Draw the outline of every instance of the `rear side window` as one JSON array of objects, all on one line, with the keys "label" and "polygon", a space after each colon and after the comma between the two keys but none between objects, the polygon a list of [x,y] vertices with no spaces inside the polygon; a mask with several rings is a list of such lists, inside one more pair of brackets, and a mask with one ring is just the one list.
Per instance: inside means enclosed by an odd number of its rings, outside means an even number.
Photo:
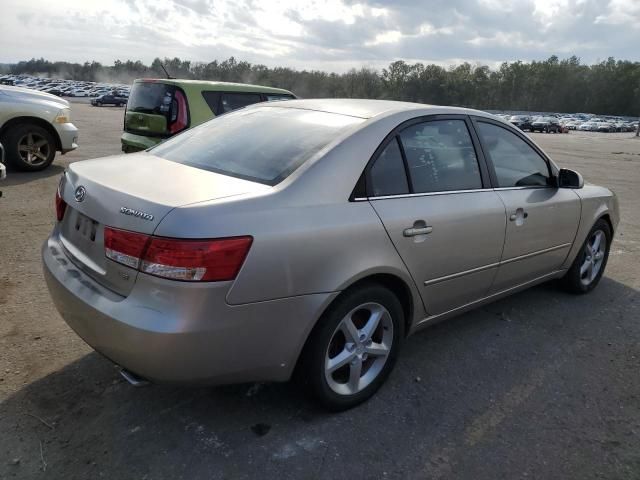
[{"label": "rear side window", "polygon": [[550,184],[550,176],[548,164],[535,150],[516,134],[496,125],[478,121],[478,130],[486,153],[492,162],[497,178],[499,187],[546,186]]},{"label": "rear side window", "polygon": [[331,113],[278,107],[258,107],[237,111],[218,117],[168,140],[151,149],[152,154],[168,160],[219,173],[271,185],[277,184],[345,131],[361,123],[364,119]]},{"label": "rear side window", "polygon": [[252,104],[262,102],[261,95],[256,93],[221,93],[221,103],[220,114],[229,112]]},{"label": "rear side window", "polygon": [[414,193],[423,193],[478,189],[482,188],[482,182],[478,162],[471,138],[465,122],[461,120],[437,120],[416,124],[408,127],[400,134]]},{"label": "rear side window", "polygon": [[219,105],[220,97],[221,93],[216,91],[202,91],[202,95],[205,101],[211,110],[215,115],[219,115],[221,113],[219,110]]},{"label": "rear side window", "polygon": [[370,171],[370,177],[372,193],[373,196],[380,196],[404,194],[409,193],[409,189],[403,160],[396,136],[393,140],[392,139],[375,161]]}]

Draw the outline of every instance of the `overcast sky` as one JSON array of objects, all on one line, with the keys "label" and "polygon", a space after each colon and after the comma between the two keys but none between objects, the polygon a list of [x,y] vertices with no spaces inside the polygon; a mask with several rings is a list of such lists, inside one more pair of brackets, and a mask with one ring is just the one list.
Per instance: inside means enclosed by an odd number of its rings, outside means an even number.
[{"label": "overcast sky", "polygon": [[397,59],[449,65],[466,61],[494,66],[503,61],[543,59],[555,54],[562,58],[574,55],[589,63],[612,57],[640,61],[640,0],[292,0],[288,1],[222,0],[0,0],[0,63],[13,62],[34,57],[79,62],[93,59],[109,65],[115,60],[139,59],[148,64],[155,57],[178,57],[195,61],[208,61],[231,57],[258,63],[342,72],[353,67],[367,66],[380,68]]}]

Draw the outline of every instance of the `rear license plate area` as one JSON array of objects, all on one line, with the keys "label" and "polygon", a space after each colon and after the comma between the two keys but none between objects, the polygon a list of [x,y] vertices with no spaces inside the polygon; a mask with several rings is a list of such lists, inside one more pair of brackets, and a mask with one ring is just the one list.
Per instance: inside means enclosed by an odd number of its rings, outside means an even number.
[{"label": "rear license plate area", "polygon": [[93,243],[95,242],[98,229],[99,223],[92,219],[86,216],[79,212],[77,212],[75,220],[73,227],[76,232],[76,235],[88,242]]}]

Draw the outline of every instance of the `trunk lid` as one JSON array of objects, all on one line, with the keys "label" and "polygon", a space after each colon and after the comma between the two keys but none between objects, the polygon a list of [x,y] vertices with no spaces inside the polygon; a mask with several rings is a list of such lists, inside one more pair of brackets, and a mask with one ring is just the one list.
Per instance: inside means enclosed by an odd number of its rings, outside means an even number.
[{"label": "trunk lid", "polygon": [[271,188],[265,185],[227,176],[166,160],[145,152],[73,163],[68,167],[61,193],[67,205],[63,220],[59,226],[60,242],[75,265],[103,285],[122,295],[127,295],[133,287],[138,271],[105,258],[104,241],[104,230],[106,226],[151,235],[161,221],[173,208],[194,203],[265,191]]}]

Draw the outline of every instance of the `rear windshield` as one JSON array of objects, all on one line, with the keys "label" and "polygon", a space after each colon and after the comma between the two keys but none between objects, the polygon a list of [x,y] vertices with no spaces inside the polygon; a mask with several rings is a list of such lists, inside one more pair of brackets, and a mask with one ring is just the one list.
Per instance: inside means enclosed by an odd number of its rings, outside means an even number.
[{"label": "rear windshield", "polygon": [[359,118],[324,112],[276,107],[253,107],[232,112],[216,118],[170,139],[150,150],[153,154],[172,161],[223,174],[271,185],[279,183],[307,160],[337,137],[343,131],[364,121]]},{"label": "rear windshield", "polygon": [[154,114],[167,115],[171,109],[174,87],[166,84],[154,82],[135,82],[132,88],[126,110],[141,113],[149,113]]}]

